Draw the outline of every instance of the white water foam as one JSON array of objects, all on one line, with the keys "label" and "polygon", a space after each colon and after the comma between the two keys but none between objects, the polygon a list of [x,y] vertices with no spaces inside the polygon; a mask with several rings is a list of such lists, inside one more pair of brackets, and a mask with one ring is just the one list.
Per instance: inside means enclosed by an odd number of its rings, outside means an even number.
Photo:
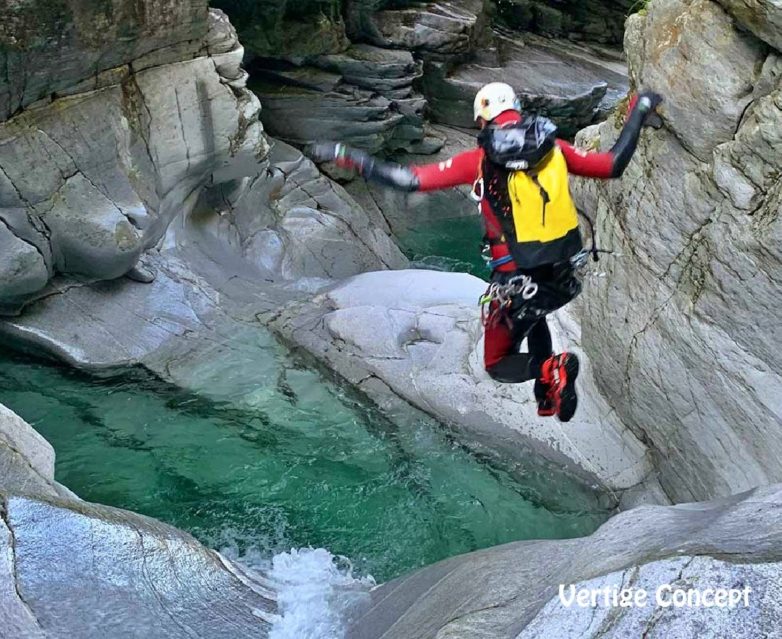
[{"label": "white water foam", "polygon": [[326,549],[293,549],[292,551],[274,556],[268,577],[276,586],[280,617],[273,626],[268,639],[343,639],[348,620],[369,602],[369,592],[376,584],[372,577],[357,578],[353,576],[352,565],[344,558],[337,558]]},{"label": "white water foam", "polygon": [[369,592],[376,584],[372,577],[354,577],[352,564],[347,558],[335,556],[326,549],[300,548],[277,554],[271,557],[256,547],[245,547],[240,551],[236,544],[231,543],[221,549],[221,554],[263,575],[265,583],[276,591],[278,614],[272,620],[272,626],[268,639],[344,639],[348,622],[370,603]]}]

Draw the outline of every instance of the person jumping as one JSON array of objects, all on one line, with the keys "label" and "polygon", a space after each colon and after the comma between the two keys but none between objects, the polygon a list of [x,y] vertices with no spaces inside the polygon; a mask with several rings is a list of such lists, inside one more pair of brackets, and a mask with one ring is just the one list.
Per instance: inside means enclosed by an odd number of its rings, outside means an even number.
[{"label": "person jumping", "polygon": [[[583,152],[556,136],[557,128],[549,119],[535,115],[522,116],[520,102],[511,85],[491,82],[476,93],[473,116],[480,127],[477,148],[459,154],[443,162],[414,166],[403,166],[381,160],[340,143],[319,143],[309,149],[314,161],[332,161],[343,168],[356,170],[363,178],[402,191],[430,191],[471,184],[473,197],[479,204],[485,227],[484,243],[490,255],[491,282],[484,298],[484,366],[491,378],[503,383],[520,383],[533,380],[539,416],[557,416],[562,423],[571,420],[577,408],[576,380],[580,365],[575,353],[554,353],[546,316],[570,302],[581,292],[582,284],[576,273],[576,263],[584,254],[577,210],[570,193],[568,174],[605,179],[620,177],[634,155],[642,127],[660,125],[656,110],[663,98],[646,90],[631,101],[627,120],[616,142],[609,152]],[[519,353],[523,339],[527,339],[528,353]]]}]

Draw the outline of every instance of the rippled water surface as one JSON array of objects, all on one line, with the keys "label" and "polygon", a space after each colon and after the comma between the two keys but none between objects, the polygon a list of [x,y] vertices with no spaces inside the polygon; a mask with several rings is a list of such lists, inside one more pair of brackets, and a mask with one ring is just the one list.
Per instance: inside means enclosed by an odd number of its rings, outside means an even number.
[{"label": "rippled water surface", "polygon": [[487,280],[490,272],[481,256],[480,250],[483,233],[481,218],[475,214],[461,217],[426,220],[407,231],[399,238],[400,246],[415,266],[438,270],[466,272]]}]

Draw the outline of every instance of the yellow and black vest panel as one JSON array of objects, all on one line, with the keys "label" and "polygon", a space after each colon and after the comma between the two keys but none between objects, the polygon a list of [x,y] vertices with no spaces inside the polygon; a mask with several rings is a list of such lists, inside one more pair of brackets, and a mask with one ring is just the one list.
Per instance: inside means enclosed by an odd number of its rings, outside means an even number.
[{"label": "yellow and black vest panel", "polygon": [[490,205],[503,228],[504,235],[517,267],[525,269],[566,261],[582,249],[577,210],[569,191],[569,178],[566,160],[560,149],[555,148],[545,160],[532,171],[510,171],[492,165],[487,160],[483,166],[484,176],[494,183],[494,187],[487,190]]}]

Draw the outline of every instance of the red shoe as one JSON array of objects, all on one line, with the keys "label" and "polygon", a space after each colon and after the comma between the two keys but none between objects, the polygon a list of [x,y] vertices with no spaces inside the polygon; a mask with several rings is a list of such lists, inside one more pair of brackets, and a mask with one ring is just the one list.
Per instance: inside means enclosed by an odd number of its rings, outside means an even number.
[{"label": "red shoe", "polygon": [[575,384],[579,371],[579,361],[576,355],[572,353],[563,353],[553,356],[544,362],[541,368],[540,383],[548,387],[547,399],[560,421],[567,422],[571,420],[576,411],[578,403]]}]

